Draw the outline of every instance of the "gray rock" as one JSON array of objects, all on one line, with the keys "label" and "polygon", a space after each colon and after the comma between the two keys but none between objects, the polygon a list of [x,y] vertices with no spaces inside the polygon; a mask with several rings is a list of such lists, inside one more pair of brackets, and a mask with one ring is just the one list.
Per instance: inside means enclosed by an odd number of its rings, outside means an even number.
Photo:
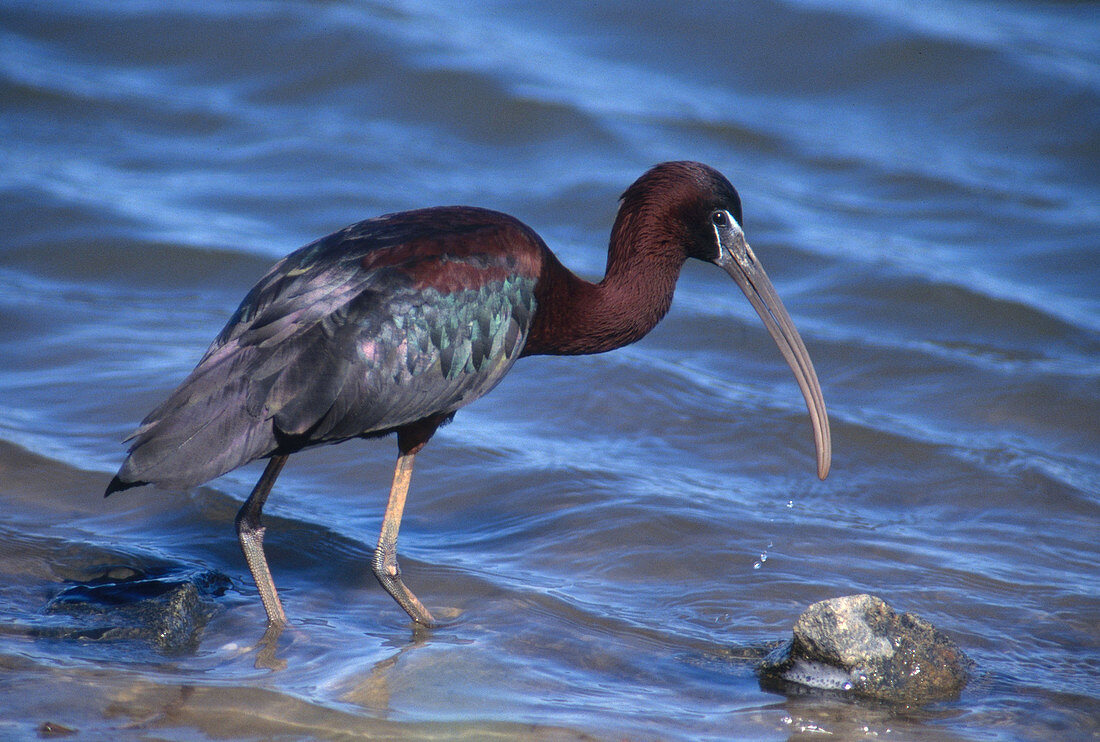
[{"label": "gray rock", "polygon": [[788,690],[790,685],[832,690],[899,703],[918,704],[956,697],[966,683],[972,663],[951,639],[920,617],[909,613],[898,614],[879,597],[863,594],[832,599],[813,604],[800,616],[794,627],[792,639],[771,652],[757,667],[763,685]]},{"label": "gray rock", "polygon": [[198,572],[155,568],[143,571],[127,566],[103,566],[92,579],[76,580],[46,605],[46,614],[67,619],[58,625],[38,630],[40,635],[69,640],[102,642],[139,641],[159,652],[171,654],[191,651],[197,646],[202,630],[215,609],[213,598],[222,593],[229,584],[228,578],[216,572]]}]

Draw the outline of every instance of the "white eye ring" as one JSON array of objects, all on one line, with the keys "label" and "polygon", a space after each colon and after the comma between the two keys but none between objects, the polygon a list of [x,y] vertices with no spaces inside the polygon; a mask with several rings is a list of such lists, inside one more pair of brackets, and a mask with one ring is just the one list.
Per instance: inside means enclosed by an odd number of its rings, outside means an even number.
[{"label": "white eye ring", "polygon": [[712,223],[719,228],[726,228],[730,226],[731,219],[728,213],[724,210],[716,210],[711,217]]}]

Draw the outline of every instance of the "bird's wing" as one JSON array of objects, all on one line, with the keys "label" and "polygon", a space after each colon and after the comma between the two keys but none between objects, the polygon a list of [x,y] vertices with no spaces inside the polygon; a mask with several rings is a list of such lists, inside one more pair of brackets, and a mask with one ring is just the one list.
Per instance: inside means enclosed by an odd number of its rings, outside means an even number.
[{"label": "bird's wing", "polygon": [[325,442],[389,430],[434,414],[448,414],[489,391],[519,357],[534,307],[533,279],[515,276],[449,287],[445,290],[416,284],[409,272],[454,270],[454,261],[426,257],[408,265],[383,268],[374,272],[368,285],[355,292],[351,300],[294,336],[293,342],[280,344],[284,352],[272,354],[259,376],[272,383],[255,385],[249,398],[250,411],[271,417],[279,435],[305,437],[307,443]]},{"label": "bird's wing", "polygon": [[454,217],[454,228],[439,230],[439,213],[433,213],[430,235],[409,214],[359,223],[296,251],[281,261],[253,288],[191,374],[135,431],[130,455],[118,476],[123,481],[189,487],[272,452],[388,431],[432,414],[449,413],[488,392],[519,357],[534,309],[535,253],[506,247],[534,235],[519,222]]}]

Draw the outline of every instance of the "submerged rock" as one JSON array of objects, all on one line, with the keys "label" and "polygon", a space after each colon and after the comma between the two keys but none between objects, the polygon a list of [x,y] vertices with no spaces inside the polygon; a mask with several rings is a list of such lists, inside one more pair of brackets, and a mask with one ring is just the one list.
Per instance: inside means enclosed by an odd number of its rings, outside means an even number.
[{"label": "submerged rock", "polygon": [[174,653],[185,651],[197,646],[201,631],[215,610],[214,597],[223,593],[230,580],[218,572],[191,572],[167,570],[140,571],[127,566],[105,566],[92,579],[77,581],[53,598],[46,606],[46,614],[68,617],[63,625],[39,632],[59,638],[87,641],[140,641],[161,652]]},{"label": "submerged rock", "polygon": [[971,662],[951,639],[920,617],[909,613],[897,613],[879,597],[863,594],[832,599],[813,604],[800,616],[794,627],[793,638],[771,652],[757,667],[763,684],[784,689],[791,685],[834,690],[900,703],[923,703],[956,697],[966,683]]}]

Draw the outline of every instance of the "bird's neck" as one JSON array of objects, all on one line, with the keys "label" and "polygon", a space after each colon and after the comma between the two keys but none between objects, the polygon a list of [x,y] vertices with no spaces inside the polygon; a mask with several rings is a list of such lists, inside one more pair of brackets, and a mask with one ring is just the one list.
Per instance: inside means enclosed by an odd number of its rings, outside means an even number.
[{"label": "bird's neck", "polygon": [[626,229],[617,221],[612,237],[605,277],[598,283],[586,281],[568,270],[548,250],[535,291],[537,305],[523,355],[568,355],[601,353],[635,342],[649,332],[669,310],[678,276],[684,260],[680,249],[659,249],[651,239],[642,244],[636,230]]}]

